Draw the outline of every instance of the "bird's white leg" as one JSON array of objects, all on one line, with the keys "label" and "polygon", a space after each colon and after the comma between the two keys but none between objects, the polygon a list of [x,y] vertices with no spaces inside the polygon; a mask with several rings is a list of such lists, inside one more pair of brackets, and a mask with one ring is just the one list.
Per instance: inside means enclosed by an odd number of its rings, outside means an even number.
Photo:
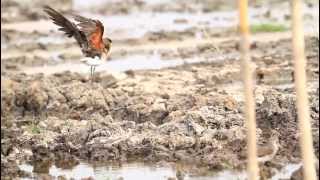
[{"label": "bird's white leg", "polygon": [[92,77],[93,79],[93,66],[90,66],[90,76],[91,84],[93,82]]},{"label": "bird's white leg", "polygon": [[96,69],[96,66],[98,66],[102,64],[102,60],[100,59],[98,58],[100,57],[95,56],[97,57],[92,58],[88,58],[88,57],[81,59],[82,62],[91,67],[90,68],[91,81],[93,81],[95,69]]},{"label": "bird's white leg", "polygon": [[94,76],[95,66],[92,66],[92,83],[94,80]]},{"label": "bird's white leg", "polygon": [[94,79],[94,75],[96,66],[93,66],[93,77]]}]

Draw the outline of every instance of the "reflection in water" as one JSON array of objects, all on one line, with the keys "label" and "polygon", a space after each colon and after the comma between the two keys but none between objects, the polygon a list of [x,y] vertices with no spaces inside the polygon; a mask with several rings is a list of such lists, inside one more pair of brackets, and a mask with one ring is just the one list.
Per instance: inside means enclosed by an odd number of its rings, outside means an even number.
[{"label": "reflection in water", "polygon": [[[136,179],[142,179],[140,180],[147,179],[151,179],[155,180],[159,179],[166,179],[170,177],[175,177],[175,173],[173,169],[169,168],[144,166],[139,164],[133,164],[129,165],[121,166],[121,168],[111,166],[109,167],[97,167],[93,168],[91,165],[84,163],[80,163],[80,164],[71,169],[66,170],[66,169],[57,168],[56,166],[52,166],[49,171],[49,175],[56,177],[60,176],[64,176],[69,179],[72,178],[78,179],[90,177],[93,177],[98,180],[107,178],[112,179],[124,178],[125,180]],[[24,164],[20,165],[20,169],[30,172],[32,172],[34,168],[30,165]]]},{"label": "reflection in water", "polygon": [[[126,180],[151,180],[149,179],[156,180],[165,180],[171,177],[176,177],[176,173],[174,169],[170,167],[165,167],[149,166],[142,164],[137,163],[133,164],[122,165],[121,167],[114,166],[94,167],[88,164],[84,163],[80,163],[80,164],[71,169],[64,169],[58,168],[53,165],[50,169],[48,174],[54,177],[63,176],[69,179],[72,178],[78,179],[92,177],[97,180],[101,179],[117,179],[122,178]],[[214,176],[210,175],[206,176],[196,176],[189,174],[185,174],[184,177],[185,180],[208,180],[213,178],[217,179],[232,178],[236,177],[238,178],[245,177],[243,173],[239,173],[228,171],[218,173],[218,174]],[[34,171],[34,168],[30,165],[25,164],[18,166],[23,170],[30,172]],[[32,175],[36,177],[35,173]]]},{"label": "reflection in water", "polygon": [[[63,176],[69,179],[72,178],[78,179],[92,177],[98,180],[112,179],[117,179],[122,178],[126,180],[151,180],[166,180],[170,177],[176,177],[176,170],[173,168],[168,166],[166,167],[162,167],[153,165],[151,166],[139,163],[128,164],[119,166],[101,166],[95,167],[89,164],[85,163],[81,163],[71,169],[64,169],[58,168],[54,165],[50,167],[48,175],[49,174],[54,177]],[[208,179],[223,180],[227,179],[230,180],[242,180],[246,179],[246,173],[228,170],[226,170],[214,174],[210,174],[205,176],[198,176],[188,173],[184,175],[184,180],[210,180]],[[276,173],[272,178],[274,180],[282,178],[289,179],[294,171],[295,171],[301,167],[301,163],[297,164],[289,164]],[[31,165],[23,164],[19,165],[20,169],[31,173],[35,169]],[[35,174],[33,176],[37,177]]]}]

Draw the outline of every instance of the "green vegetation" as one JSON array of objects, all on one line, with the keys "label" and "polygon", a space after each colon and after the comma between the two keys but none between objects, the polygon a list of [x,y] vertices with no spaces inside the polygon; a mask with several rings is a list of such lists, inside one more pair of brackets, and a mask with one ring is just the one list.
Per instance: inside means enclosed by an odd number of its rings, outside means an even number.
[{"label": "green vegetation", "polygon": [[29,125],[28,129],[31,133],[36,134],[40,134],[41,130],[40,129],[37,125],[33,124]]},{"label": "green vegetation", "polygon": [[287,31],[288,29],[285,25],[279,24],[263,23],[265,24],[259,24],[251,25],[251,31],[252,33],[265,32],[280,32]]}]

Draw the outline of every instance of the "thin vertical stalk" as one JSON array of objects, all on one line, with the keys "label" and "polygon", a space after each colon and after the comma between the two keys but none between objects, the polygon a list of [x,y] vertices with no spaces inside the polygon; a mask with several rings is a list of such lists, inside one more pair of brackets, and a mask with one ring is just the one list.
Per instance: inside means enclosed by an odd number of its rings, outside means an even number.
[{"label": "thin vertical stalk", "polygon": [[240,27],[241,39],[241,55],[242,53],[241,62],[241,67],[243,78],[244,85],[245,107],[245,116],[247,128],[248,155],[248,168],[247,166],[248,173],[248,177],[250,180],[254,180],[258,179],[259,174],[259,170],[257,160],[256,132],[255,108],[255,101],[253,95],[253,83],[254,85],[253,76],[253,70],[251,62],[250,51],[250,36],[248,18],[248,0],[238,0],[239,6]]},{"label": "thin vertical stalk", "polygon": [[295,90],[296,88],[297,99],[298,119],[299,129],[301,133],[300,140],[300,145],[302,154],[304,174],[304,179],[309,180],[315,180],[316,176],[314,156],[312,136],[311,131],[308,97],[306,89],[306,64],[304,50],[304,40],[303,25],[301,17],[301,0],[293,0],[292,7],[292,14],[293,18],[292,27],[293,32],[292,37],[294,62]]}]

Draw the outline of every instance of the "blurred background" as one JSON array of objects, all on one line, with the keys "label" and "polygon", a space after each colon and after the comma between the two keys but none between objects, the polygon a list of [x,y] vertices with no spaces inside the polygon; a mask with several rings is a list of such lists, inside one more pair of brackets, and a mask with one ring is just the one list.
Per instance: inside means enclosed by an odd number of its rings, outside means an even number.
[{"label": "blurred background", "polygon": [[[245,170],[246,138],[243,114],[243,99],[240,63],[238,20],[237,0],[1,0],[1,146],[1,168],[6,170],[0,177],[57,177],[61,175],[67,178],[126,179],[182,179],[184,173],[187,179],[245,179],[245,172],[226,171],[220,174],[215,172],[226,170]],[[249,11],[250,28],[252,33],[251,56],[256,68],[255,75],[255,88],[258,144],[267,143],[270,136],[270,130],[276,130],[280,133],[279,137],[280,147],[275,157],[260,167],[262,175],[270,179],[302,179],[295,104],[294,76],[292,54],[290,0],[251,0]],[[113,40],[109,61],[96,68],[95,83],[90,84],[89,67],[78,61],[83,57],[75,39],[64,36],[42,10],[42,5],[48,5],[72,20],[70,14],[75,13],[90,18],[100,20],[104,25],[104,35]],[[308,79],[307,85],[310,98],[312,128],[315,152],[319,154],[319,0],[304,0],[303,5],[303,13]],[[128,160],[143,162],[146,164],[127,165]],[[187,166],[176,167],[177,161]],[[96,165],[99,160],[103,164]]]},{"label": "blurred background", "polygon": [[[28,69],[28,67],[36,67],[46,65],[57,65],[62,63],[71,62],[77,63],[81,55],[74,39],[64,37],[62,33],[57,31],[57,27],[48,20],[41,7],[46,4],[68,16],[72,11],[85,16],[101,20],[105,26],[105,36],[109,37],[114,41],[110,60],[128,60],[121,63],[112,63],[97,70],[121,70],[134,69],[155,68],[179,64],[186,59],[193,62],[225,58],[218,55],[216,44],[220,39],[236,35],[238,21],[237,2],[233,0],[190,0],[186,1],[176,0],[172,1],[154,0],[95,0],[91,1],[71,0],[44,1],[38,0],[33,1],[29,0],[24,1],[4,0],[1,4],[2,13],[1,18],[2,27],[1,32],[1,42],[3,55],[1,63],[12,70],[22,69],[27,72],[40,72],[53,73],[59,70],[52,66],[49,71],[43,68]],[[290,30],[290,1],[256,1],[250,1],[250,21],[253,33],[271,32],[271,33],[286,32]],[[318,0],[307,0],[303,5],[305,33],[317,35],[319,31],[319,21]],[[209,51],[202,53],[194,52],[191,48],[209,42]],[[87,72],[81,64],[78,69],[62,65],[59,71],[66,70]],[[221,48],[219,52],[227,56],[236,56],[236,52],[231,53]],[[159,62],[166,59],[176,61],[168,62]],[[129,63],[136,60],[140,59],[139,63]],[[174,42],[168,44],[165,42]],[[6,59],[15,59],[9,61]]]}]

